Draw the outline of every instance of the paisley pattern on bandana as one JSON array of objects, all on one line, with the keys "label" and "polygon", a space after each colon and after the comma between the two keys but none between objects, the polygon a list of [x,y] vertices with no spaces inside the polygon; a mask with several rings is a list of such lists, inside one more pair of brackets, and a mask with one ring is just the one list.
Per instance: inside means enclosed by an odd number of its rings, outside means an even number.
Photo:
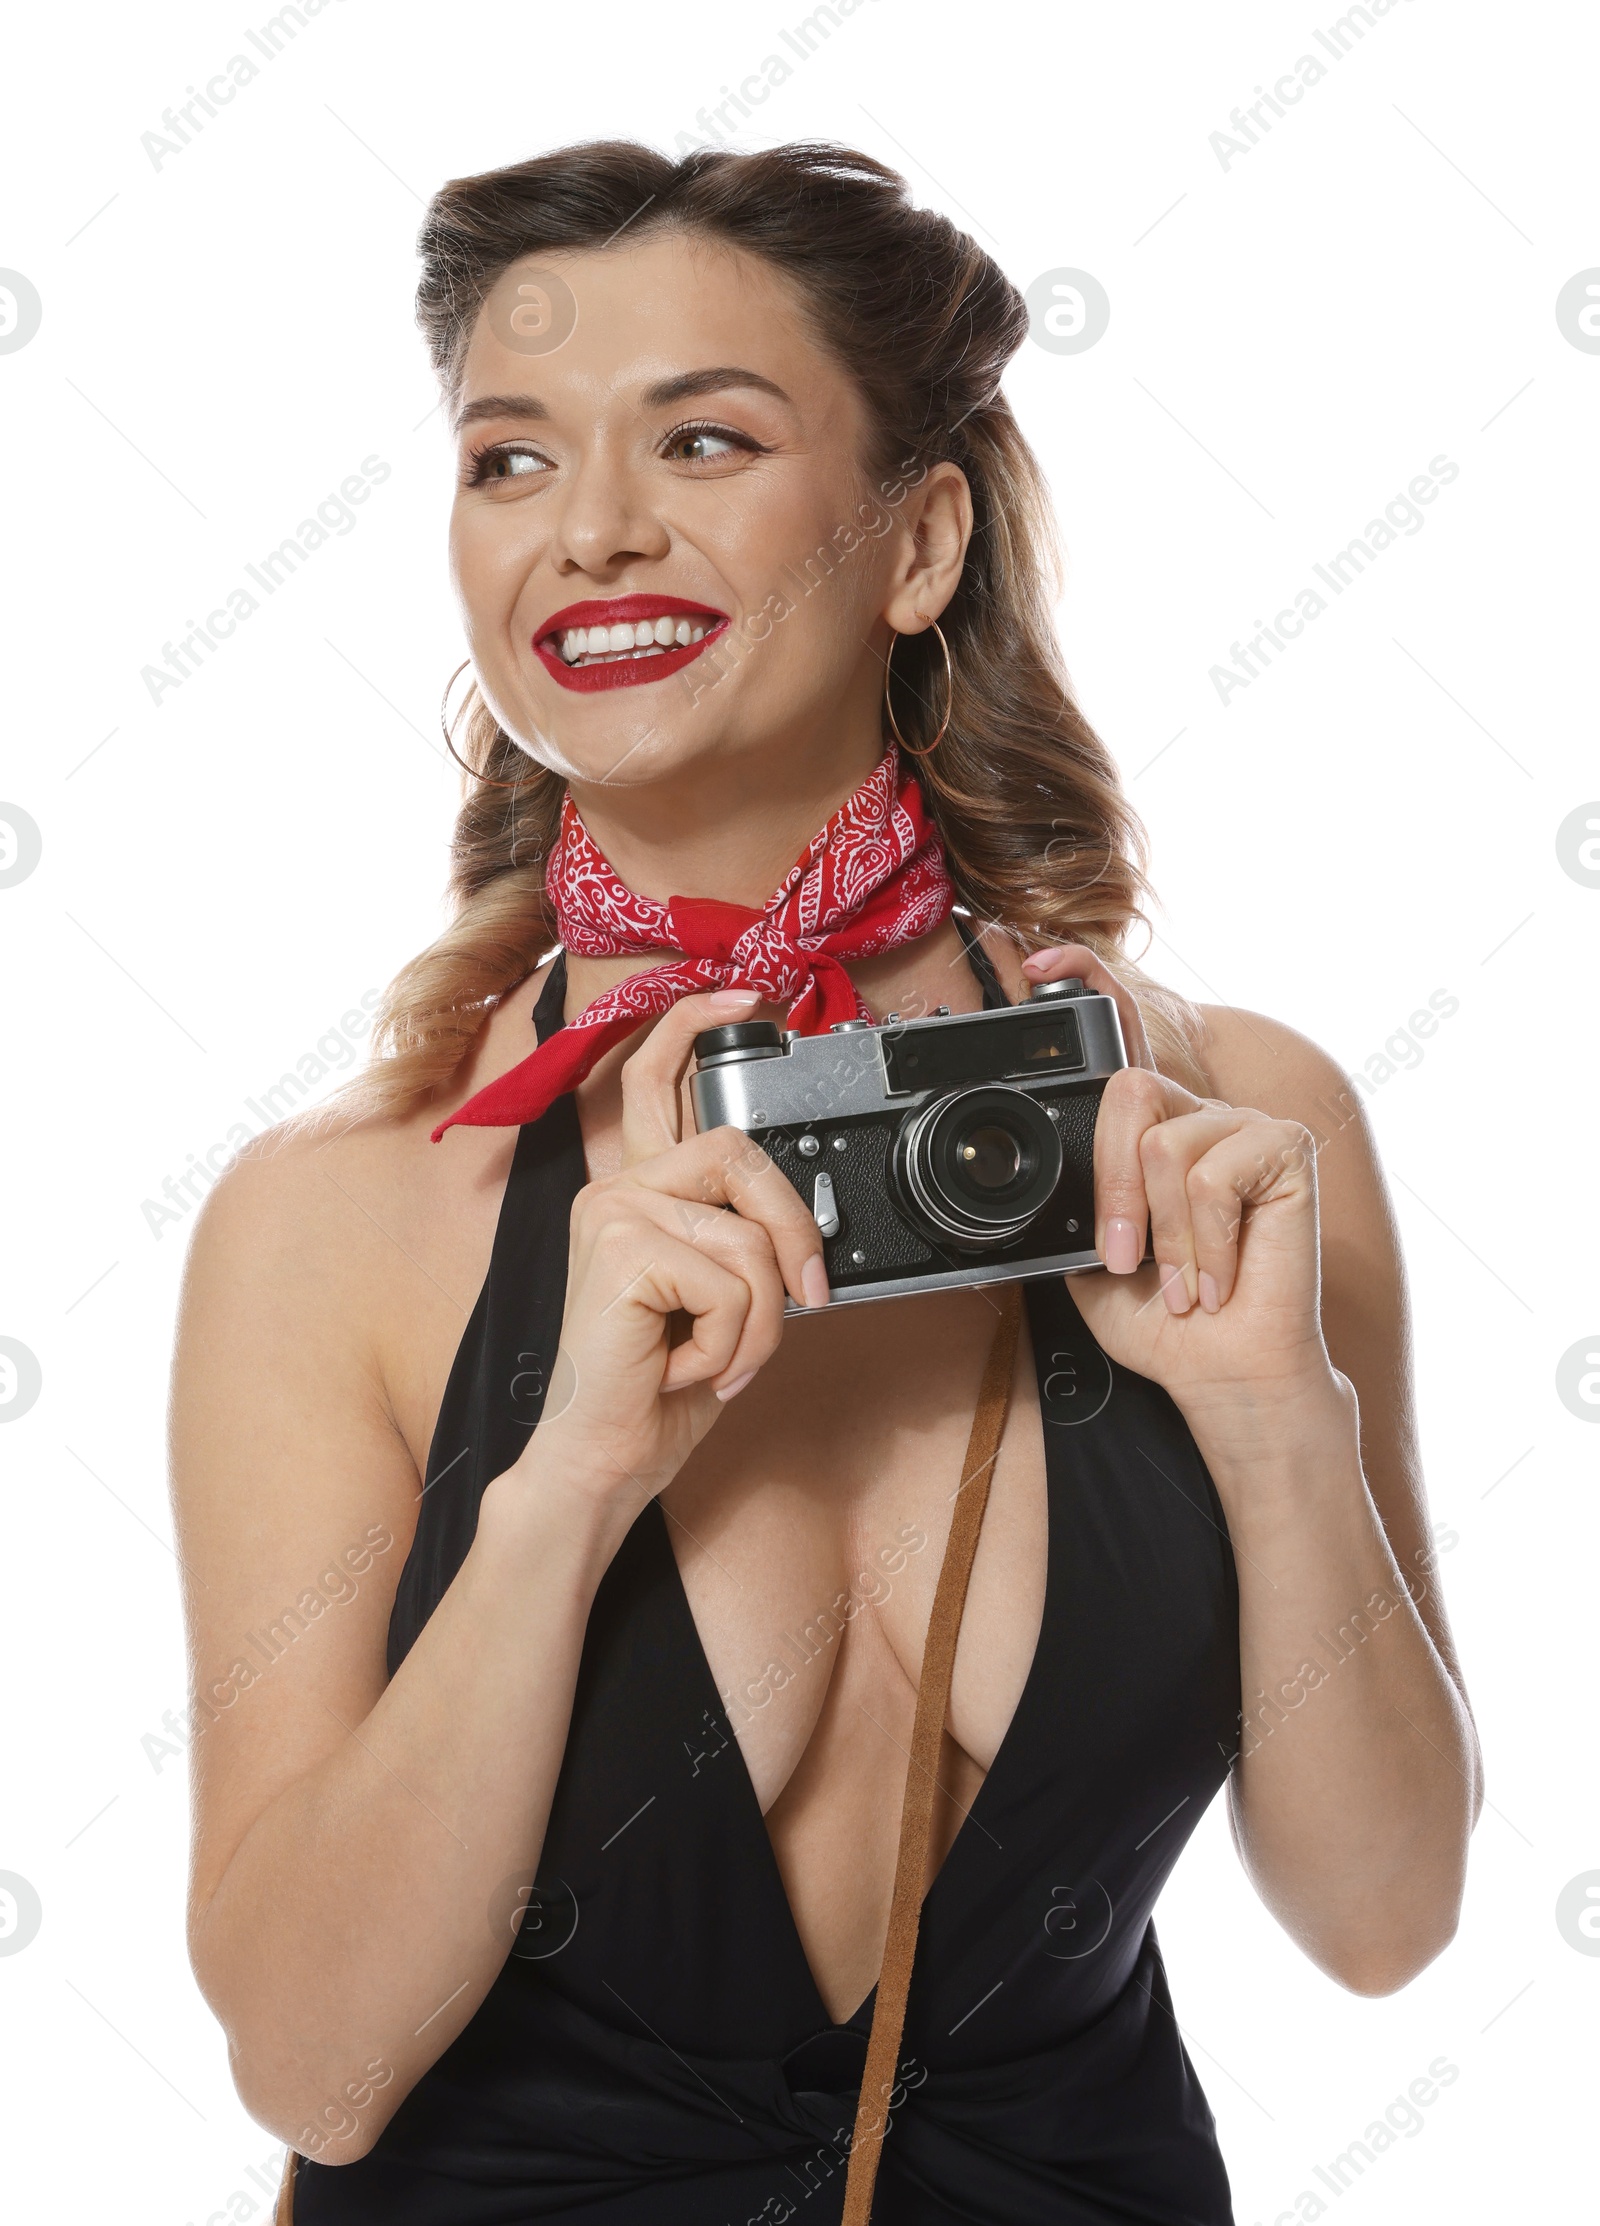
[{"label": "paisley pattern on bandana", "polygon": [[872,1018],[841,963],[893,949],[931,932],[951,911],[955,893],[915,776],[901,775],[899,754],[892,744],[871,775],[818,832],[779,888],[759,911],[714,900],[645,898],[626,888],[593,841],[569,795],[564,802],[560,830],[547,864],[547,886],[563,948],[576,956],[603,957],[676,949],[685,957],[632,976],[597,999],[525,1060],[470,1099],[433,1132],[435,1142],[451,1125],[518,1125],[538,1118],[556,1098],[577,1085],[609,1047],[689,994],[722,989],[750,989],[788,1008],[787,1026],[804,1034],[819,1033],[842,1020]]}]

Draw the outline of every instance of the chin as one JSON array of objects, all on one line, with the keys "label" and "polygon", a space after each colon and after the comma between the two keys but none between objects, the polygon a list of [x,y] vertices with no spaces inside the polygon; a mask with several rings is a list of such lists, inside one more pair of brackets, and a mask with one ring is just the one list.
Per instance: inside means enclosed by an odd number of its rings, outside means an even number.
[{"label": "chin", "polygon": [[501,725],[533,760],[576,787],[636,788],[669,781],[722,754],[716,737],[704,730],[687,732],[681,712],[674,721],[657,724],[639,707],[629,706],[629,715],[621,716],[614,705],[590,719],[574,719],[569,711],[542,724],[526,712],[514,726],[502,718]]}]

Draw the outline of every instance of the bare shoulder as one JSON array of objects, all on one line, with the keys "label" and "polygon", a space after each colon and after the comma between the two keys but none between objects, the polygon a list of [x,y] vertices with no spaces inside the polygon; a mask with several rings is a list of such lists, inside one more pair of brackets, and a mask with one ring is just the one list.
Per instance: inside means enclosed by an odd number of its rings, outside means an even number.
[{"label": "bare shoulder", "polygon": [[193,1232],[184,1274],[183,1331],[192,1336],[207,1317],[250,1323],[256,1336],[296,1344],[327,1337],[348,1357],[366,1343],[368,1360],[376,1361],[388,1255],[402,1245],[415,1214],[407,1206],[417,1148],[410,1123],[376,1123],[335,1132],[291,1121],[252,1140],[206,1195]]},{"label": "bare shoulder", "polygon": [[391,1180],[406,1152],[400,1123],[343,1129],[319,1128],[302,1119],[286,1122],[256,1137],[243,1148],[205,1196],[191,1239],[187,1268],[189,1283],[247,1268],[254,1280],[284,1269],[295,1274],[309,1294],[325,1277],[347,1283],[355,1264],[330,1201],[352,1176]]},{"label": "bare shoulder", "polygon": [[[291,1119],[252,1141],[207,1195],[190,1243],[180,1328],[176,1398],[204,1402],[247,1350],[275,1352],[278,1383],[320,1381],[345,1420],[356,1405],[389,1431],[410,1467],[424,1466],[448,1371],[485,1275],[517,1136],[515,1129],[456,1127],[436,1145],[430,1137],[441,1117],[532,1049],[531,1000],[520,995],[490,1016],[457,1074],[433,1104],[355,1122],[332,1113]],[[216,1344],[226,1331],[233,1355],[225,1363]]]},{"label": "bare shoulder", "polygon": [[[181,1517],[204,1506],[212,1518],[249,1520],[235,1489],[261,1490],[268,1470],[317,1529],[316,1508],[331,1480],[322,1472],[328,1453],[354,1454],[395,1506],[417,1487],[390,1393],[384,1336],[392,1229],[404,1218],[406,1140],[396,1123],[331,1134],[292,1121],[253,1139],[202,1201],[185,1265],[173,1375],[171,1438]],[[313,1431],[319,1452],[303,1441]]]},{"label": "bare shoulder", "polygon": [[360,1272],[361,1254],[352,1250],[353,1219],[369,1218],[372,1202],[381,1201],[385,1221],[414,1223],[417,1210],[460,1159],[445,1160],[427,1141],[438,1113],[423,1109],[400,1115],[351,1122],[332,1113],[299,1115],[250,1140],[206,1195],[191,1244],[191,1263],[248,1249],[263,1267],[278,1259],[337,1278]]},{"label": "bare shoulder", "polygon": [[1196,1050],[1214,1096],[1282,1118],[1302,1120],[1313,1126],[1311,1115],[1342,1120],[1360,1100],[1347,1072],[1320,1044],[1282,1020],[1239,1007],[1203,1003],[1198,1008],[1204,1027]]}]

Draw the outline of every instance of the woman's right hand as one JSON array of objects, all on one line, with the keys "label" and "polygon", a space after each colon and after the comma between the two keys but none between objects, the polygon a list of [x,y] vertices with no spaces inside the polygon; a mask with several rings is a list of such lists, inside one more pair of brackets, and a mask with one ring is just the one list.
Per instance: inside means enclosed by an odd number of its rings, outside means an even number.
[{"label": "woman's right hand", "polygon": [[646,1498],[664,1489],[722,1410],[776,1349],[781,1334],[785,1293],[802,1305],[825,1305],[828,1294],[820,1231],[795,1189],[754,1141],[731,1126],[682,1137],[682,1086],[696,1035],[706,1028],[748,1018],[761,1001],[754,992],[721,992],[685,998],[663,1016],[622,1069],[622,1165],[616,1174],[586,1185],[573,1204],[565,1317],[541,1421],[517,1466],[633,1519]]}]

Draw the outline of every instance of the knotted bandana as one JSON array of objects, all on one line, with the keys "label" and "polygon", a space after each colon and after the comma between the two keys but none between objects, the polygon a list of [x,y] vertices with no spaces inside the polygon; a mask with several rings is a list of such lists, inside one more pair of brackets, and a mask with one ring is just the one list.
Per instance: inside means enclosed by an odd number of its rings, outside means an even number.
[{"label": "knotted bandana", "polygon": [[675,949],[685,956],[634,975],[604,993],[515,1067],[479,1091],[431,1133],[435,1142],[453,1125],[508,1126],[536,1121],[559,1096],[576,1087],[609,1048],[687,995],[721,989],[748,989],[788,1006],[787,1027],[805,1035],[819,1034],[840,1021],[872,1018],[841,963],[896,948],[928,933],[950,914],[955,893],[915,776],[900,774],[899,753],[892,744],[873,772],[815,836],[779,888],[760,910],[712,899],[674,897],[664,903],[629,891],[594,843],[569,795],[563,803],[560,831],[547,863],[547,886],[562,947],[577,956],[606,957]]}]

